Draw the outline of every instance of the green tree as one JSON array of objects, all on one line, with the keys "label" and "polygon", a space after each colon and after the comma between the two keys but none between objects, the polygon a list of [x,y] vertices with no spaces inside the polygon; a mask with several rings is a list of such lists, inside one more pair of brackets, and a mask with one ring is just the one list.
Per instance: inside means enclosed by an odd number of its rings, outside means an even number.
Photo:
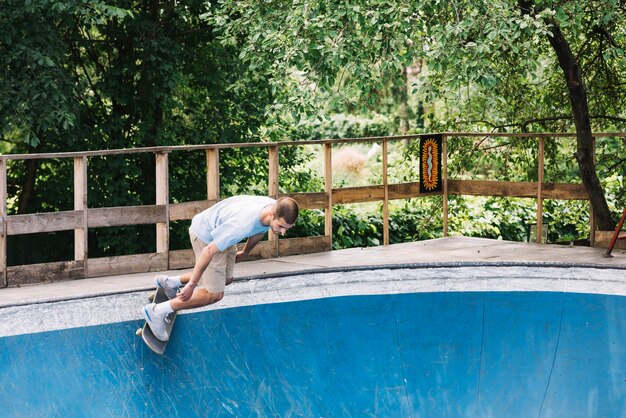
[{"label": "green tree", "polygon": [[[273,106],[274,114],[286,119],[315,114],[329,104],[352,101],[354,97],[342,95],[343,91],[362,91],[356,98],[364,105],[372,105],[388,80],[396,80],[395,85],[402,85],[403,68],[423,59],[429,70],[417,87],[431,105],[436,102],[444,103],[434,116],[431,108],[430,128],[473,130],[486,127],[504,131],[509,128],[526,130],[576,129],[578,140],[576,155],[582,180],[590,196],[599,228],[611,229],[613,224],[592,157],[592,128],[605,129],[623,125],[625,61],[623,49],[626,12],[618,0],[576,1],[522,1],[515,3],[504,1],[423,1],[389,2],[378,0],[363,2],[307,1],[291,3],[222,0],[208,18],[218,29],[223,43],[241,45],[240,57],[258,70],[271,75],[272,88],[278,97]],[[294,110],[291,115],[283,111],[285,107]]]},{"label": "green tree", "polygon": [[[261,129],[266,123],[265,107],[273,100],[265,78],[239,59],[239,47],[216,42],[211,25],[202,16],[210,11],[211,4],[201,0],[185,0],[181,2],[119,0],[82,2],[47,0],[18,1],[6,0],[0,10],[0,138],[5,145],[2,151],[14,153],[50,152],[126,148],[160,145],[242,142],[276,139],[273,131]],[[136,157],[91,158],[89,162],[89,207],[154,204],[154,162],[151,155]],[[10,166],[9,194],[19,198],[8,208],[15,214],[72,209],[72,164],[31,160]],[[201,172],[205,163],[200,152],[192,157],[178,153],[170,159],[172,182],[170,189],[174,200],[203,199],[206,188]],[[128,240],[117,230],[102,229],[90,232],[90,250],[94,256],[151,251],[150,239]],[[260,155],[244,152],[236,155],[237,161],[228,164],[228,156],[224,157],[223,184],[249,186],[248,192],[262,181],[263,172],[240,168],[259,165]],[[125,228],[129,234],[151,236],[154,227]],[[301,157],[282,155],[286,169]],[[41,240],[43,251],[56,252],[52,237],[48,246]]]}]

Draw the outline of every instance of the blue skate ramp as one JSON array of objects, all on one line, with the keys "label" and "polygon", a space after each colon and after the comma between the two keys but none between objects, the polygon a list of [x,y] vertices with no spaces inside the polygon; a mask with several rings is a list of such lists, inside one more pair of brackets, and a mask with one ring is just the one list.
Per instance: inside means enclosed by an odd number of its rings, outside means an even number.
[{"label": "blue skate ramp", "polygon": [[[234,306],[179,315],[164,357],[151,352],[134,333],[140,325],[139,306],[145,295],[118,295],[90,301],[70,301],[21,307],[0,316],[3,321],[29,317],[42,322],[55,320],[47,314],[77,309],[79,316],[97,315],[91,306],[117,304],[117,309],[135,308],[137,319],[30,333],[8,332],[0,340],[0,402],[5,417],[219,417],[224,416],[387,417],[626,417],[626,300],[624,296],[553,291],[427,291],[374,294],[337,295],[326,286],[329,297]],[[292,287],[273,292],[299,293]]]}]

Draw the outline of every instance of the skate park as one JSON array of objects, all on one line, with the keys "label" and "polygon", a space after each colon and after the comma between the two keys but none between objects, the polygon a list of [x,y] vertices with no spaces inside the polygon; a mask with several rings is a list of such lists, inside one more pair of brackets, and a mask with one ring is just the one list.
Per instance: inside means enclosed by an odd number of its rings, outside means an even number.
[{"label": "skate park", "polygon": [[[5,216],[6,236],[70,229],[74,259],[64,262],[9,266],[4,269],[5,288],[0,289],[0,377],[5,388],[1,397],[7,416],[443,416],[449,417],[528,416],[621,416],[626,400],[625,327],[621,319],[626,312],[626,254],[620,239],[608,258],[606,246],[560,245],[447,235],[436,239],[392,244],[389,206],[392,200],[433,197],[419,191],[418,183],[374,185],[343,189],[332,187],[332,150],[337,141],[319,142],[327,159],[325,192],[293,194],[303,208],[322,210],[324,236],[285,238],[270,235],[256,247],[254,259],[237,264],[235,282],[226,288],[224,300],[205,308],[180,313],[164,355],[154,354],[134,332],[144,323],[140,312],[159,273],[179,274],[193,268],[193,255],[189,249],[169,249],[170,222],[190,219],[194,214],[218,201],[220,190],[220,146],[125,150],[37,156],[73,160],[74,206],[71,211]],[[130,152],[154,157],[156,206],[93,208],[87,206],[88,160],[102,154],[126,154]],[[343,203],[382,201],[383,235],[381,245],[331,250],[333,208]],[[496,181],[450,180],[442,173],[443,201],[455,194],[487,193],[536,199],[537,218],[541,218],[544,198],[584,199],[579,185],[536,182],[510,184]],[[88,229],[145,222],[155,229],[155,253],[96,258],[89,256]],[[207,201],[175,202],[169,195],[168,154],[182,151],[206,153]],[[268,151],[268,195],[279,195],[279,146]],[[342,142],[384,142],[399,141],[403,138],[367,138]],[[444,232],[450,219],[443,214]],[[7,156],[5,162],[25,156]],[[537,233],[537,241],[548,235]]]},{"label": "skate park", "polygon": [[521,1],[388,2],[126,1],[6,0],[0,8],[0,328],[0,404],[5,417],[267,417],[626,418],[626,60],[626,8],[615,0],[545,2]]}]

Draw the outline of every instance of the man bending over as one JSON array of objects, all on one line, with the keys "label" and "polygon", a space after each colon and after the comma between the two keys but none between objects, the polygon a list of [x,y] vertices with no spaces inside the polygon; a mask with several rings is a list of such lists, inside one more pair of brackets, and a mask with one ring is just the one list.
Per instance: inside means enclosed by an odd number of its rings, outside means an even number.
[{"label": "man bending over", "polygon": [[[143,314],[155,337],[165,342],[170,338],[165,330],[166,318],[170,312],[201,307],[218,302],[223,298],[225,286],[233,282],[234,265],[248,255],[255,245],[262,240],[266,232],[270,229],[277,235],[282,235],[295,224],[299,209],[296,201],[288,197],[282,197],[277,200],[261,196],[235,196],[219,202],[208,209],[194,216],[189,231],[190,238],[196,261],[192,272],[172,277],[161,275],[155,277],[156,286],[162,287],[170,300],[159,304],[151,303],[143,307]],[[247,237],[244,249],[238,252],[236,244]],[[177,294],[180,285],[184,285],[183,289]]]}]

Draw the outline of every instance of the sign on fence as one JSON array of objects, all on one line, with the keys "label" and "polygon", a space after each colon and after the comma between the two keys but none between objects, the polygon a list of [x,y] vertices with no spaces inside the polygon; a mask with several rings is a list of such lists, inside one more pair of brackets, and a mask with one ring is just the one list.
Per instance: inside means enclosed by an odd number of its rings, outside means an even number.
[{"label": "sign on fence", "polygon": [[434,193],[443,191],[442,182],[441,164],[442,158],[442,135],[439,134],[435,135],[426,135],[420,137],[420,193]]}]

